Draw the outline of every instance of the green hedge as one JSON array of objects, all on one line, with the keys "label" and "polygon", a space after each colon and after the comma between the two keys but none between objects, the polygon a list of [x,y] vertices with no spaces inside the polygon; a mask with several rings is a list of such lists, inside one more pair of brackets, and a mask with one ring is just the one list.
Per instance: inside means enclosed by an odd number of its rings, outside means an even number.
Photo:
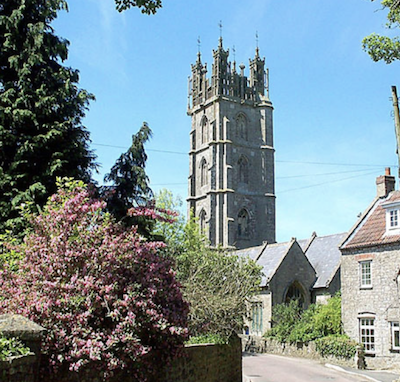
[{"label": "green hedge", "polygon": [[344,335],[338,336],[329,336],[321,338],[315,340],[316,349],[323,357],[330,356],[334,356],[340,358],[350,359],[354,357],[356,353],[356,349],[359,344],[351,339]]},{"label": "green hedge", "polygon": [[355,356],[357,343],[349,339],[342,331],[341,314],[341,298],[339,294],[328,300],[327,304],[319,304],[311,305],[307,310],[303,310],[299,305],[297,301],[292,301],[288,304],[281,304],[274,307],[272,313],[273,328],[263,336],[276,339],[281,342],[292,343],[306,342],[314,341],[316,345],[316,350],[323,356],[332,356],[349,359]]}]

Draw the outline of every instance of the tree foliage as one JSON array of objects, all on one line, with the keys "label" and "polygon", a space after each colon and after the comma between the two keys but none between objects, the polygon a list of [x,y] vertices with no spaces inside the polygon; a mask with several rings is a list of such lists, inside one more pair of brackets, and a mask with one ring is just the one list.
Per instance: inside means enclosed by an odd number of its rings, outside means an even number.
[{"label": "tree foliage", "polygon": [[142,217],[128,215],[128,210],[133,207],[144,207],[150,203],[152,203],[153,193],[149,185],[149,180],[146,174],[145,169],[147,158],[144,146],[151,136],[151,130],[145,121],[138,132],[132,136],[132,143],[128,151],[119,157],[109,173],[104,178],[105,182],[111,182],[111,185],[102,187],[102,194],[107,203],[107,210],[115,217],[117,221],[121,221],[125,226],[130,226],[137,225],[143,234],[149,236],[152,228],[148,221]]},{"label": "tree foliage", "polygon": [[[209,247],[209,243],[199,230],[198,222],[192,216],[186,224],[178,216],[171,230],[159,223],[158,229],[163,233],[166,240],[168,254],[174,256],[177,279],[181,282],[184,299],[190,304],[188,327],[191,336],[219,335],[226,339],[234,333],[241,332],[246,311],[246,303],[256,290],[261,280],[261,268],[250,259],[239,257],[222,250]],[[163,192],[161,196],[161,201],[157,201],[156,205],[168,209],[174,209],[175,202],[171,193]]]},{"label": "tree foliage", "polygon": [[273,307],[272,317],[273,327],[266,335],[277,338],[280,342],[306,342],[332,335],[342,335],[341,310],[341,299],[340,295],[336,295],[328,300],[328,304],[320,304],[312,305],[306,310],[302,310],[295,299],[288,304],[280,304]]},{"label": "tree foliage", "polygon": [[69,176],[88,181],[94,165],[94,154],[88,149],[89,135],[82,122],[88,103],[94,97],[86,91],[78,88],[78,72],[61,64],[68,56],[68,41],[55,36],[50,24],[56,17],[58,11],[67,7],[64,0],[2,0],[0,6],[0,231],[7,229],[20,230],[21,221],[17,210],[20,205],[27,202],[40,206],[44,205],[49,195],[56,191],[56,176]]},{"label": "tree foliage", "polygon": [[132,7],[137,7],[142,10],[141,11],[142,13],[149,14],[154,14],[156,13],[158,9],[162,7],[162,1],[160,0],[115,0],[116,5],[116,9],[120,12],[121,12],[128,9]]},{"label": "tree foliage", "polygon": [[[370,56],[375,61],[383,60],[388,64],[389,64],[396,60],[400,59],[400,40],[398,36],[391,38],[387,36],[383,36],[373,33],[372,34],[364,38],[362,44],[363,48]],[[389,29],[397,28],[400,24],[400,2],[397,0],[382,0],[381,2],[383,9],[387,9],[388,11],[386,27]]]},{"label": "tree foliage", "polygon": [[165,244],[142,239],[135,228],[126,228],[115,222],[111,215],[105,212],[105,202],[92,199],[85,186],[81,183],[66,181],[57,193],[53,195],[39,215],[32,217],[33,232],[25,238],[25,243],[18,248],[24,255],[17,272],[5,268],[0,274],[0,313],[16,313],[24,315],[48,330],[42,349],[52,369],[54,380],[57,380],[57,371],[67,368],[76,372],[89,365],[100,370],[105,378],[115,372],[128,369],[137,374],[137,381],[143,380],[142,372],[151,358],[145,357],[150,354],[160,365],[174,354],[187,337],[186,329],[188,306],[182,297],[179,284],[172,269],[172,261],[163,255],[160,250]]}]

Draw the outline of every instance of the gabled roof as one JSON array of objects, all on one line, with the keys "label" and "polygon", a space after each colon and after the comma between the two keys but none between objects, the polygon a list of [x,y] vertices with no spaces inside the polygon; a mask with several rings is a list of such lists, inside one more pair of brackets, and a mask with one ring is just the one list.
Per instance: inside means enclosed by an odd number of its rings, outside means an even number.
[{"label": "gabled roof", "polygon": [[270,244],[265,248],[259,257],[257,263],[263,267],[263,271],[264,275],[262,279],[261,286],[266,286],[270,279],[273,277],[282,261],[285,257],[294,242],[293,241],[281,243]]},{"label": "gabled roof", "polygon": [[400,191],[393,191],[386,197],[382,198],[378,198],[370,205],[361,218],[350,231],[348,235],[345,239],[340,249],[345,251],[347,250],[366,247],[370,247],[378,245],[383,245],[387,244],[400,243],[400,235],[386,235],[386,212],[383,206],[386,203],[400,202]]},{"label": "gabled roof", "polygon": [[264,244],[259,246],[246,248],[234,251],[233,253],[238,256],[241,257],[247,257],[255,261],[257,261],[263,250],[267,244],[267,243]]},{"label": "gabled roof", "polygon": [[321,288],[328,287],[340,266],[341,253],[339,247],[342,242],[347,235],[347,233],[341,233],[332,235],[319,237],[315,236],[305,252],[305,254],[316,271],[317,279],[313,287],[314,288]]},{"label": "gabled roof", "polygon": [[262,287],[266,286],[268,282],[272,277],[275,273],[284,258],[292,245],[293,245],[293,241],[289,241],[291,242],[268,244],[266,243],[260,246],[254,247],[239,250],[232,252],[236,255],[240,257],[248,257],[252,259],[257,262],[257,264],[263,267],[263,277],[260,286]]}]

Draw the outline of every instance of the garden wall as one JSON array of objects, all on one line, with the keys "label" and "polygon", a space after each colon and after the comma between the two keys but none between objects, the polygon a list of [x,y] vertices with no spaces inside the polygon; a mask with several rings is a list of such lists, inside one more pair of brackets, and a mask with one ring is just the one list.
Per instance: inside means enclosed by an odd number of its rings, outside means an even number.
[{"label": "garden wall", "polygon": [[157,382],[242,382],[242,359],[241,342],[239,338],[236,338],[228,345],[203,344],[199,345],[189,345],[185,347],[184,356],[175,360],[169,369],[168,368]]},{"label": "garden wall", "polygon": [[[160,369],[158,375],[149,377],[149,382],[242,382],[242,357],[241,340],[236,338],[228,345],[204,344],[189,345],[185,346],[180,357],[175,359],[171,364],[164,368],[160,364]],[[58,382],[99,382],[101,381],[96,372],[95,368],[84,368],[79,374],[67,371],[58,377]],[[136,382],[136,377],[122,373],[111,379],[110,382]],[[46,381],[45,377],[42,381]]]}]

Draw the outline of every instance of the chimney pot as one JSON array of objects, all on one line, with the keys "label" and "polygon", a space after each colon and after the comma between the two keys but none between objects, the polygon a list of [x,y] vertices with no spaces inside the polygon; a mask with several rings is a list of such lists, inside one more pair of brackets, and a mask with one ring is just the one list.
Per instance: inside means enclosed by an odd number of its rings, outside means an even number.
[{"label": "chimney pot", "polygon": [[390,175],[390,168],[386,168],[385,171],[385,175],[380,176],[376,178],[377,192],[377,197],[385,197],[391,192],[395,190],[395,177]]}]

